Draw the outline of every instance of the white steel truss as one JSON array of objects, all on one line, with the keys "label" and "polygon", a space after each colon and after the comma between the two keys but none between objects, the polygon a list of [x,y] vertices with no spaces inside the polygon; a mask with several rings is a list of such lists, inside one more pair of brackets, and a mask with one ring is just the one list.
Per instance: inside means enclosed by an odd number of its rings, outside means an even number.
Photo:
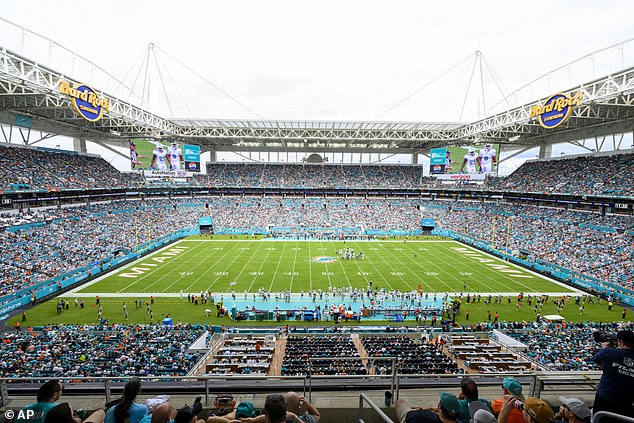
[{"label": "white steel truss", "polygon": [[110,111],[98,122],[88,122],[77,115],[70,105],[70,99],[59,92],[60,81],[80,82],[5,49],[0,50],[0,122],[11,126],[18,114],[31,117],[34,129],[57,134],[99,140],[126,140],[131,137],[165,138],[178,139],[219,151],[289,151],[356,151],[367,149],[371,152],[419,152],[429,147],[487,141],[528,145],[567,141],[630,131],[634,130],[634,67],[563,91],[569,95],[581,91],[584,95],[583,105],[574,108],[569,120],[556,129],[544,129],[529,114],[530,107],[538,101],[508,110],[472,123],[440,122],[435,123],[413,122],[371,122],[231,120],[169,119],[158,116],[130,103],[104,93],[111,101]]}]

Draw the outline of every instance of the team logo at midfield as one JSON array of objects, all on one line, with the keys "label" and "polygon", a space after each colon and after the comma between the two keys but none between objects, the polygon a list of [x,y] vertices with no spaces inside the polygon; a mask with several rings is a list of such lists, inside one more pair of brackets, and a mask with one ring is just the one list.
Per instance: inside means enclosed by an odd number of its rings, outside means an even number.
[{"label": "team logo at midfield", "polygon": [[322,256],[317,256],[319,257],[315,257],[310,261],[314,262],[323,263],[332,263],[336,262],[336,257]]},{"label": "team logo at midfield", "polygon": [[547,129],[555,128],[568,120],[572,111],[572,106],[581,106],[584,97],[582,91],[576,93],[573,97],[567,94],[560,93],[553,95],[546,100],[543,105],[533,105],[530,109],[529,117],[537,117],[541,126]]}]

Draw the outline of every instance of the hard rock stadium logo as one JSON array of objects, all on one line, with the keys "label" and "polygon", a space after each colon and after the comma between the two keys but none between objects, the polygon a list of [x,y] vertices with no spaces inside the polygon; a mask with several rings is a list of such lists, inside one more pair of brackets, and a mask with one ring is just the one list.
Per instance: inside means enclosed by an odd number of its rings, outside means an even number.
[{"label": "hard rock stadium logo", "polygon": [[89,86],[81,84],[78,84],[72,87],[69,81],[60,81],[59,90],[61,94],[67,95],[71,98],[71,102],[76,112],[86,120],[93,122],[95,122],[101,119],[104,111],[109,112],[110,110],[110,103],[107,98],[99,96],[97,92]]},{"label": "hard rock stadium logo", "polygon": [[555,128],[567,121],[572,111],[572,107],[581,105],[584,97],[582,92],[578,92],[572,97],[567,94],[558,93],[551,96],[541,105],[535,105],[531,106],[529,116],[530,118],[537,117],[541,126],[547,129]]},{"label": "hard rock stadium logo", "polygon": [[336,257],[323,256],[320,256],[312,258],[311,262],[324,263],[332,263],[336,262]]}]

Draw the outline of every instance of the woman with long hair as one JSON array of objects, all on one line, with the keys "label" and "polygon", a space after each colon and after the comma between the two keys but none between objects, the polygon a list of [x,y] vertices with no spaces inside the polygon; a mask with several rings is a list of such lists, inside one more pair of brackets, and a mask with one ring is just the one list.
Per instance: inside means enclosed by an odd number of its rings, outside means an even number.
[{"label": "woman with long hair", "polygon": [[111,407],[107,410],[105,418],[105,423],[137,423],[144,417],[148,415],[148,409],[146,405],[140,404],[134,402],[141,389],[141,381],[137,378],[131,378],[126,384],[124,388],[123,395],[117,405]]}]

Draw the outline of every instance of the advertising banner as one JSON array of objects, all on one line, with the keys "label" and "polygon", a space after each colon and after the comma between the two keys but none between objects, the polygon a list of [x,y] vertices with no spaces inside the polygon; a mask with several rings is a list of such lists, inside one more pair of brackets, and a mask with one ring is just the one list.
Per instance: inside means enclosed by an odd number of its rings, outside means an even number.
[{"label": "advertising banner", "polygon": [[442,174],[446,173],[447,161],[447,148],[435,148],[430,150],[430,174]]},{"label": "advertising banner", "polygon": [[200,164],[200,146],[188,145],[184,145],[184,155],[185,169],[190,172],[200,172],[201,169]]}]

